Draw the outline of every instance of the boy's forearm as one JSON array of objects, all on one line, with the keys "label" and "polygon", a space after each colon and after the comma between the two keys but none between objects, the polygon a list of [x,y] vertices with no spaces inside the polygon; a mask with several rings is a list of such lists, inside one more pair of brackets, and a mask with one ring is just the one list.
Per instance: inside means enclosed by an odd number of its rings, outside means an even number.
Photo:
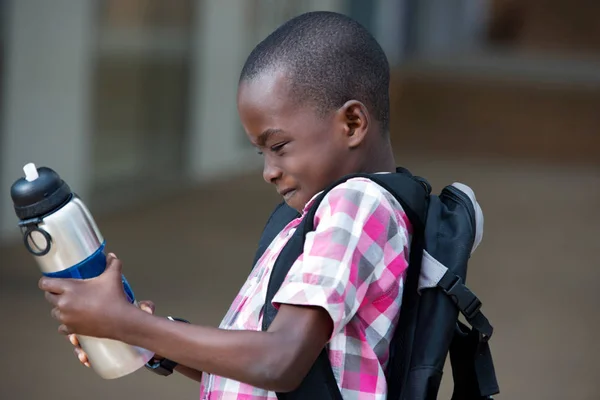
[{"label": "boy's forearm", "polygon": [[132,307],[122,319],[114,339],[148,349],[189,368],[180,370],[199,377],[190,370],[202,371],[247,383],[264,389],[282,391],[289,390],[289,383],[286,376],[290,366],[284,361],[292,359],[285,353],[292,348],[280,335],[265,332],[243,331],[232,331],[177,322],[154,316]]},{"label": "boy's forearm", "polygon": [[176,366],[174,370],[182,375],[186,376],[188,378],[198,382],[201,382],[202,376],[202,372],[186,366],[180,364]]}]

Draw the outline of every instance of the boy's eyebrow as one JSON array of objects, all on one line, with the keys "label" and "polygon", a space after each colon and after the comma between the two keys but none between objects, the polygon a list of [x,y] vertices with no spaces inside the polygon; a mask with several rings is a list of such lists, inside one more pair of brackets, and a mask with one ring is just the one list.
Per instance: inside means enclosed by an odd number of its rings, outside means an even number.
[{"label": "boy's eyebrow", "polygon": [[269,128],[262,132],[258,137],[256,141],[258,146],[265,146],[265,145],[269,138],[271,138],[271,137],[285,132],[281,129],[273,128]]}]

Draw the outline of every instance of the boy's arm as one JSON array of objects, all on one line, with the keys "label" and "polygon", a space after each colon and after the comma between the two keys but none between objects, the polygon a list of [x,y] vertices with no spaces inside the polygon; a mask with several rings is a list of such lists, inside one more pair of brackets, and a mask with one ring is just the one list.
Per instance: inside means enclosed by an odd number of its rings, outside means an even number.
[{"label": "boy's arm", "polygon": [[333,321],[322,307],[282,305],[268,332],[257,331],[225,330],[188,324],[152,315],[128,302],[122,287],[122,263],[112,254],[108,254],[106,270],[98,277],[87,280],[66,279],[42,277],[39,284],[49,302],[54,306],[50,314],[61,323],[59,331],[69,334],[78,334],[117,340],[147,349],[192,369],[229,378],[269,390],[284,392],[293,390],[301,383],[332,334]]},{"label": "boy's arm", "polygon": [[188,378],[198,382],[201,382],[202,376],[202,372],[185,366],[180,364],[174,368],[174,370],[182,375],[186,376]]},{"label": "boy's arm", "polygon": [[294,390],[306,375],[330,337],[333,324],[327,312],[320,308],[282,305],[268,332],[252,331],[232,331],[182,323],[176,323],[141,311],[135,307],[127,308],[120,318],[119,329],[115,331],[114,339],[145,348],[155,352],[188,367],[180,371],[192,379],[199,378],[198,370],[236,380],[269,390],[284,392]]}]

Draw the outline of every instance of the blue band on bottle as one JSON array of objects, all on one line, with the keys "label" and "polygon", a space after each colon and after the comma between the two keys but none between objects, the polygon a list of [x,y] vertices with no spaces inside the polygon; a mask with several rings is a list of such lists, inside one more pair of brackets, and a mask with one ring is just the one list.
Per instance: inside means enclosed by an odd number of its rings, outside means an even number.
[{"label": "blue band on bottle", "polygon": [[100,247],[90,256],[77,264],[64,270],[50,273],[44,273],[45,276],[57,278],[88,279],[99,276],[106,269],[106,257],[104,253],[105,243],[102,243]]},{"label": "blue band on bottle", "polygon": [[[79,263],[67,269],[60,271],[48,273],[44,273],[45,276],[55,278],[87,279],[96,277],[103,273],[106,268],[106,256],[104,253],[105,243],[102,243],[100,247],[91,255],[87,258]],[[125,293],[130,303],[135,302],[135,296],[129,284],[124,276],[122,276],[122,281]]]}]

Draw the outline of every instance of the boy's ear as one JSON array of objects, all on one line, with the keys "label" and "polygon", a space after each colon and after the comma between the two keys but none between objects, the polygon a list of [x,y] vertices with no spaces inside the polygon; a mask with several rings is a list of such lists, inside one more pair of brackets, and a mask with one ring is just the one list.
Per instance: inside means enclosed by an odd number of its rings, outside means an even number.
[{"label": "boy's ear", "polygon": [[350,100],[343,105],[338,111],[338,116],[343,127],[346,139],[350,148],[354,148],[360,145],[364,140],[368,131],[370,122],[368,111],[364,104],[356,100]]}]

